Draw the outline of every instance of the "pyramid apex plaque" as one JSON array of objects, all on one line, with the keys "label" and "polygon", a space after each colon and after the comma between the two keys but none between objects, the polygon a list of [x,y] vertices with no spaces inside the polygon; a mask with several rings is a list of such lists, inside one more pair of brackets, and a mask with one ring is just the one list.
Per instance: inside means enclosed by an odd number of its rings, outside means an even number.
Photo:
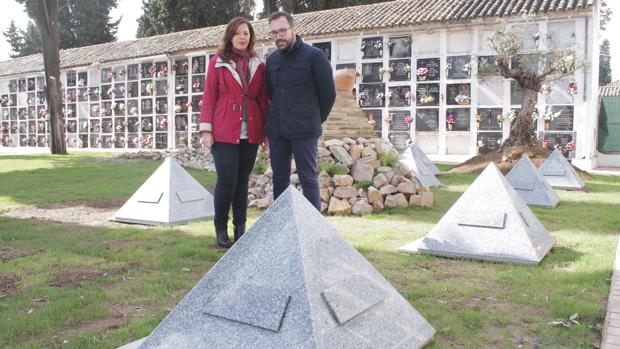
[{"label": "pyramid apex plaque", "polygon": [[498,262],[505,262],[521,264],[536,265],[541,261],[554,244],[553,238],[502,175],[494,164],[490,163],[487,167],[469,187],[425,237],[401,247],[400,251],[425,253],[447,257],[477,259]]},{"label": "pyramid apex plaque", "polygon": [[116,213],[111,219],[118,222],[139,224],[154,225],[181,224],[191,220],[205,219],[214,216],[213,196],[172,158],[168,157],[145,182]]},{"label": "pyramid apex plaque", "polygon": [[432,340],[435,330],[379,273],[370,263],[341,237],[315,208],[294,187],[289,187],[198,283],[146,339],[140,348],[309,348],[329,349],[334,348],[420,348]]},{"label": "pyramid apex plaque", "polygon": [[558,149],[555,149],[551,154],[544,162],[540,168],[540,170],[546,181],[554,188],[569,190],[580,190],[584,188],[585,184],[583,181],[575,171],[572,166]]}]

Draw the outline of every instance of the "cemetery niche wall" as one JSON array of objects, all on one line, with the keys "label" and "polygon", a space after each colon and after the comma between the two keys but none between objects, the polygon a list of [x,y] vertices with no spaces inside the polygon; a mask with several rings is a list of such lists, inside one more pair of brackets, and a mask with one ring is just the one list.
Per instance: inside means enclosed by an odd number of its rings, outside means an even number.
[{"label": "cemetery niche wall", "polygon": [[[498,76],[489,80],[478,79],[478,65],[497,59],[485,42],[497,23],[473,23],[469,18],[446,25],[440,20],[432,20],[419,25],[403,25],[384,18],[363,30],[348,23],[327,32],[322,24],[335,14],[345,17],[352,15],[352,7],[297,15],[309,24],[299,27],[303,40],[323,51],[334,69],[355,68],[358,74],[354,90],[358,103],[366,115],[372,115],[376,135],[393,140],[403,148],[410,141],[434,159],[449,159],[454,155],[469,157],[494,150],[509,135],[511,111],[520,108],[522,93],[514,82]],[[165,36],[150,39],[161,40],[162,52],[149,51],[151,55],[100,64],[94,61],[62,70],[62,82],[68,147],[127,149],[137,148],[156,149],[186,147],[199,144],[197,128],[207,60],[216,51],[218,26],[201,29],[214,35],[201,45],[178,41],[172,53],[164,52]],[[590,71],[580,72],[552,83],[539,94],[537,109],[540,118],[534,121],[539,139],[571,148],[564,156],[578,160],[594,157],[588,151],[596,148],[590,130],[597,127],[586,116],[596,112],[596,94],[592,93],[596,78]],[[42,72],[3,73],[4,62],[0,62],[0,146],[47,147],[49,130],[46,117]],[[554,4],[543,16],[533,17],[523,38],[527,50],[549,50],[556,47],[577,49],[577,54],[591,61],[589,48],[596,30],[590,19],[593,15],[591,8],[572,8],[570,18]],[[393,3],[372,4],[372,11],[400,12],[411,5],[408,1],[397,0]],[[260,33],[256,47],[259,56],[265,57],[275,50],[272,41]],[[558,40],[551,48],[542,40],[536,41],[529,32]],[[546,110],[561,112],[555,119],[544,120]],[[267,27],[266,21],[254,21],[257,34]],[[397,122],[407,117],[407,128]],[[437,9],[429,8],[422,11],[431,15]],[[357,11],[365,11],[368,6],[356,7]],[[523,64],[518,56],[512,64]],[[414,10],[403,15],[413,16]],[[514,19],[506,14],[509,23]]]}]

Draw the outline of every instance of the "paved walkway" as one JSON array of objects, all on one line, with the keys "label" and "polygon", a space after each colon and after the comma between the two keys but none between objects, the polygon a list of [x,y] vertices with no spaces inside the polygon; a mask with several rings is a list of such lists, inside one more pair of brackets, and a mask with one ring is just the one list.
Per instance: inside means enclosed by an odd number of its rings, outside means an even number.
[{"label": "paved walkway", "polygon": [[601,345],[601,349],[620,349],[620,243],[618,243],[617,248],[613,274],[607,306],[607,313],[605,319],[605,323],[603,331],[603,339]]}]

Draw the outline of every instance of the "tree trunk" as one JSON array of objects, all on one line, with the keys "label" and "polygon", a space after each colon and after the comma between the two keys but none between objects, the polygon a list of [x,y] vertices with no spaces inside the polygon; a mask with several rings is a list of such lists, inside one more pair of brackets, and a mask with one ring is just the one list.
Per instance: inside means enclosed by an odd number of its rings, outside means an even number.
[{"label": "tree trunk", "polygon": [[64,116],[63,116],[61,95],[60,76],[59,37],[59,25],[58,27],[59,13],[58,0],[37,0],[36,15],[39,28],[41,33],[46,81],[46,86],[45,91],[46,95],[50,126],[50,148],[52,154],[67,154],[65,136]]},{"label": "tree trunk", "polygon": [[533,122],[532,115],[535,110],[538,93],[540,86],[536,87],[539,82],[535,81],[525,84],[521,84],[523,93],[523,98],[520,113],[511,127],[509,138],[504,141],[502,148],[517,146],[532,146],[536,144],[537,140],[533,126]]}]

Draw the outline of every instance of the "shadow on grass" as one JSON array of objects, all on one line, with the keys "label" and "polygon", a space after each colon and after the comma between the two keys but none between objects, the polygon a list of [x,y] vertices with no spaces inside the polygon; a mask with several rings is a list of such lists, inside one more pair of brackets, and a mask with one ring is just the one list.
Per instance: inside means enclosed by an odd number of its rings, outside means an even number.
[{"label": "shadow on grass", "polygon": [[[13,156],[0,159],[4,167],[0,174],[0,211],[2,207],[2,196],[6,197],[4,201],[40,207],[48,207],[72,205],[83,205],[96,207],[107,206],[119,206],[131,196],[155,170],[161,163],[161,161],[142,160],[124,161],[115,156],[98,156],[77,154],[67,156],[55,157],[38,155],[28,156]],[[203,186],[212,191],[215,180],[215,174],[204,171],[188,170]],[[39,168],[24,170],[19,170],[20,164],[16,164],[14,171],[10,168],[12,160],[27,160],[33,167],[39,161]]]}]

